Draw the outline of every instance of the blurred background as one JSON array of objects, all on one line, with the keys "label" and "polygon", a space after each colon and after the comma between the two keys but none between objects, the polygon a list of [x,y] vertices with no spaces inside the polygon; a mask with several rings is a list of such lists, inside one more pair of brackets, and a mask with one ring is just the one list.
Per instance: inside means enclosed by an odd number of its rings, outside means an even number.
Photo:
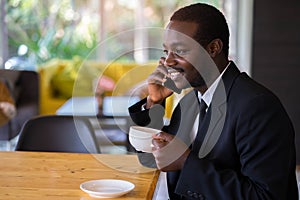
[{"label": "blurred background", "polygon": [[[61,0],[45,0],[41,1],[35,0],[1,0],[1,34],[0,65],[4,65],[5,68],[20,68],[36,70],[39,65],[54,58],[71,59],[75,56],[103,61],[108,61],[116,57],[116,48],[121,49],[132,48],[137,47],[142,48],[160,42],[159,35],[152,34],[138,29],[145,27],[164,27],[173,11],[182,6],[197,2],[205,2],[214,5],[223,11],[227,18],[231,31],[231,58],[237,58],[236,54],[238,46],[237,42],[238,38],[238,24],[248,27],[242,32],[245,36],[251,34],[251,15],[252,5],[251,1],[246,1],[242,4],[236,0],[208,0],[204,1],[190,0],[168,0],[164,1],[154,0]],[[158,56],[154,53],[150,53],[145,52],[139,55],[135,54],[121,57],[121,60],[125,62],[131,61],[140,62],[146,62],[150,60],[157,60]],[[128,37],[121,37],[110,40],[111,41],[100,49],[94,50],[98,44],[111,37],[122,32],[133,29],[137,29]],[[248,8],[243,11],[243,7]],[[246,45],[244,40],[240,40]],[[240,35],[240,37],[248,38]]]}]

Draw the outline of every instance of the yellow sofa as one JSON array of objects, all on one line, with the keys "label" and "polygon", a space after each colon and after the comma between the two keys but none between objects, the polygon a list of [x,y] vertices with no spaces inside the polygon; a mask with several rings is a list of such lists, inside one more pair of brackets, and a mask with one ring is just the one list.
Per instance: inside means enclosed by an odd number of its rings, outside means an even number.
[{"label": "yellow sofa", "polygon": [[[62,106],[65,101],[72,96],[94,96],[94,86],[95,80],[103,74],[113,79],[116,84],[114,90],[110,92],[106,92],[105,95],[112,95],[116,96],[123,95],[129,95],[142,84],[150,73],[154,70],[157,65],[156,63],[139,64],[135,63],[120,63],[116,62],[110,63],[102,63],[95,61],[87,60],[89,61],[83,61],[79,58],[75,58],[72,60],[68,60],[54,59],[44,64],[39,67],[40,81],[40,110],[41,114],[54,114],[59,107]],[[170,116],[172,108],[172,97],[167,100],[167,108],[166,117]]]}]

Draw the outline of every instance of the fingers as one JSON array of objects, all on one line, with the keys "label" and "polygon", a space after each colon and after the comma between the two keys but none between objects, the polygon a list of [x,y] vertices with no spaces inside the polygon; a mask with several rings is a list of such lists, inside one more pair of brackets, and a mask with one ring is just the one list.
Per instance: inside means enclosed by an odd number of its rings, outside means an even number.
[{"label": "fingers", "polygon": [[152,137],[153,138],[152,142],[153,146],[152,150],[154,150],[154,151],[162,148],[169,144],[169,142],[171,142],[174,136],[164,132],[161,132],[157,134]]},{"label": "fingers", "polygon": [[159,61],[159,66],[158,64],[157,70],[165,76],[168,76],[168,72],[167,68],[164,64],[165,60],[165,57],[161,57]]},{"label": "fingers", "polygon": [[164,81],[165,82],[168,75],[168,73],[167,69],[164,65],[163,63],[164,63],[165,58],[163,57],[161,57],[159,61],[159,64],[155,70],[148,78],[148,83],[154,83],[159,85],[163,85]]},{"label": "fingers", "polygon": [[160,61],[159,59],[159,64],[156,68],[153,73],[149,75],[147,80],[148,84],[148,93],[147,108],[151,107],[154,104],[158,104],[162,103],[164,99],[171,95],[174,92],[163,85],[165,83],[167,79],[168,73],[167,69],[163,64],[165,58],[163,57],[161,57]]},{"label": "fingers", "polygon": [[152,150],[155,151],[160,149],[166,146],[168,143],[167,141],[163,139],[153,138],[152,143],[153,144],[152,148],[153,146]]},{"label": "fingers", "polygon": [[152,84],[163,85],[163,82],[165,82],[165,75],[163,75],[163,74],[156,71],[151,74],[149,76],[147,80],[148,84]]},{"label": "fingers", "polygon": [[165,57],[161,57],[159,61],[159,65],[163,65],[164,67],[164,63],[166,59]]},{"label": "fingers", "polygon": [[180,170],[182,167],[190,151],[187,145],[179,139],[177,138],[173,135],[163,132],[162,132],[153,136],[152,145],[153,143],[152,152],[152,153],[155,159],[158,169],[162,170],[163,171],[167,171]]},{"label": "fingers", "polygon": [[164,132],[160,132],[152,136],[153,139],[158,140],[162,142],[170,142],[173,138],[174,136],[170,134]]}]

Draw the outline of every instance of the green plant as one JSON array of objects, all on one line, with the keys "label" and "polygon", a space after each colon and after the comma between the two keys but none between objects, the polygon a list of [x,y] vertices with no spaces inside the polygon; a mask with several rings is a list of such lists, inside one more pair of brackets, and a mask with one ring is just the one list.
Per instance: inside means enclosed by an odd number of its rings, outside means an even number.
[{"label": "green plant", "polygon": [[88,20],[74,9],[74,5],[71,0],[45,0],[41,1],[35,0],[28,0],[24,1],[18,0],[8,0],[6,7],[7,12],[6,19],[8,29],[10,52],[16,52],[19,45],[26,44],[29,49],[29,55],[35,63],[39,64],[54,58],[70,59],[76,56],[86,57],[96,45],[97,31],[91,20]]}]

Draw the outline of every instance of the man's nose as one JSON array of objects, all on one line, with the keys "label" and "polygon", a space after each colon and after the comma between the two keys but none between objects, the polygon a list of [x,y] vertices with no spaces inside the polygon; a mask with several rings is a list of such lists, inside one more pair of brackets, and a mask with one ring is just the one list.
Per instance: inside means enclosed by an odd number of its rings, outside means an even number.
[{"label": "man's nose", "polygon": [[174,53],[170,51],[170,53],[169,51],[164,62],[164,65],[167,66],[173,66],[177,64],[177,63]]}]

